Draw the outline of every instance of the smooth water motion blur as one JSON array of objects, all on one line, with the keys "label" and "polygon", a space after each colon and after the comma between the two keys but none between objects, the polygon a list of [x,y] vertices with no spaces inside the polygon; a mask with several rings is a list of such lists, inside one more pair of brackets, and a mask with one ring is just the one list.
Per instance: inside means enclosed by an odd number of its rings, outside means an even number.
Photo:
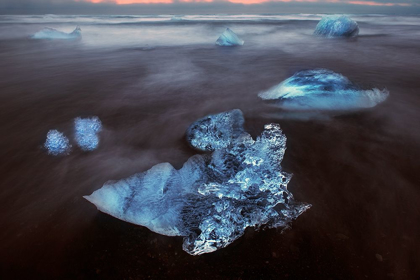
[{"label": "smooth water motion blur", "polygon": [[368,90],[363,90],[354,84],[342,75],[326,69],[316,69],[312,70],[306,70],[298,72],[278,85],[266,91],[260,93],[258,96],[264,100],[274,100],[279,107],[289,110],[315,110],[338,111],[343,111],[367,108],[373,107],[379,103],[383,102],[388,97],[389,93],[386,89],[382,90],[375,88]]},{"label": "smooth water motion blur", "polygon": [[282,171],[281,164],[286,148],[286,137],[277,124],[267,124],[262,134],[254,141],[250,135],[245,133],[226,148],[217,150],[211,155],[194,155],[178,171],[170,163],[161,163],[147,171],[117,182],[109,182],[89,196],[84,197],[101,211],[128,222],[148,227],[151,231],[170,236],[184,236],[183,249],[190,254],[197,255],[208,253],[227,246],[242,235],[247,227],[260,227],[264,225],[271,228],[287,227],[289,223],[310,207],[309,204],[295,202],[293,196],[286,188],[292,176]]},{"label": "smooth water motion blur", "polygon": [[80,27],[76,27],[74,31],[70,33],[66,33],[55,29],[46,27],[32,36],[33,39],[52,39],[71,40],[80,39],[82,35],[81,34],[81,29]]},{"label": "smooth water motion blur", "polygon": [[314,32],[315,35],[323,36],[331,38],[334,37],[356,37],[359,33],[359,27],[356,21],[347,16],[343,15],[337,16],[339,15],[332,15],[328,16],[324,16],[318,23]]},{"label": "smooth water motion blur", "polygon": [[240,46],[244,44],[244,41],[237,36],[231,29],[227,28],[220,36],[217,40],[216,43],[217,45],[222,46]]},{"label": "smooth water motion blur", "polygon": [[244,133],[244,118],[241,110],[237,109],[213,115],[210,115],[196,121],[187,129],[186,136],[188,142],[192,147],[202,151],[213,151],[219,149],[228,147],[237,137]]},{"label": "smooth water motion blur", "polygon": [[98,147],[99,143],[99,138],[98,134],[102,129],[102,124],[98,117],[92,117],[90,118],[76,118],[74,122],[75,130],[75,139],[79,147],[84,151],[93,151]]},{"label": "smooth water motion blur", "polygon": [[[274,279],[417,279],[420,274],[419,204],[420,198],[420,109],[420,16],[382,15],[350,15],[360,26],[360,35],[354,39],[330,39],[313,35],[315,27],[322,18],[321,14],[271,14],[267,15],[179,15],[175,21],[172,15],[0,15],[0,160],[0,226],[0,274],[2,279],[107,279],[242,279],[251,278]],[[168,162],[176,169],[169,178],[179,178],[183,164],[196,154],[204,154],[190,147],[185,139],[187,128],[195,121],[208,115],[231,110],[239,107],[245,117],[244,129],[256,140],[268,123],[279,123],[287,139],[287,150],[281,164],[282,171],[294,174],[287,187],[297,201],[309,202],[313,206],[292,223],[293,230],[272,229],[256,232],[250,227],[242,237],[224,249],[197,257],[190,256],[182,250],[182,237],[168,237],[100,212],[82,197],[101,188],[109,180],[120,180],[145,171],[162,162]],[[376,107],[337,117],[333,111],[289,111],[279,108],[280,100],[262,101],[257,94],[279,84],[300,70],[324,68],[341,74],[364,89],[387,89],[392,94]],[[98,150],[84,153],[75,143],[74,118],[98,116],[102,122]],[[67,136],[72,148],[70,156],[49,156],[44,145],[50,129],[55,129]],[[30,37],[47,26],[69,33],[81,25],[83,40],[35,40]],[[214,43],[227,26],[247,42],[242,47],[219,47]],[[142,187],[132,189],[143,190],[147,177],[153,185],[162,180],[167,196],[177,181],[153,177],[158,168],[169,169],[158,166],[138,180]],[[157,197],[142,195],[143,205],[150,205]],[[155,204],[153,209],[163,209],[166,205]],[[306,115],[322,115],[315,120]],[[201,234],[199,227],[194,226],[197,235]],[[204,159],[213,158],[208,151]],[[282,203],[274,209],[281,211]]]},{"label": "smooth water motion blur", "polygon": [[61,155],[66,155],[70,152],[71,148],[71,146],[69,142],[69,139],[62,133],[56,130],[50,130],[47,135],[47,138],[45,143],[44,144],[44,148],[46,148],[48,153],[48,154],[56,156]]}]

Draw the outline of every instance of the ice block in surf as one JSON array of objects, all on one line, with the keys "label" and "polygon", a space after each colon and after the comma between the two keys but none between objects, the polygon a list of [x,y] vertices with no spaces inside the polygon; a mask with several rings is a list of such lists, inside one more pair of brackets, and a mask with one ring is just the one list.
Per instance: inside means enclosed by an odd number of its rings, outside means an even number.
[{"label": "ice block in surf", "polygon": [[98,117],[93,117],[89,118],[77,118],[74,120],[75,134],[75,139],[78,145],[82,150],[87,151],[93,151],[98,147],[99,143],[99,138],[98,134],[102,129],[102,124]]},{"label": "ice block in surf", "polygon": [[357,22],[347,16],[343,15],[331,15],[329,16],[324,16],[318,23],[314,32],[315,35],[322,36],[330,38],[337,37],[353,37],[357,36],[359,32],[359,28]]},{"label": "ice block in surf", "polygon": [[244,41],[237,36],[231,29],[227,28],[220,36],[217,40],[216,43],[217,45],[222,46],[240,46],[244,44]]},{"label": "ice block in surf", "polygon": [[258,96],[264,100],[270,100],[275,102],[275,104],[284,109],[291,110],[301,110],[305,111],[312,110],[340,111],[353,110],[373,107],[382,102],[388,97],[389,93],[386,89],[382,90],[375,88],[368,90],[364,90],[354,84],[342,75],[326,69],[309,70],[299,71],[289,78],[277,85],[267,90],[260,93]]},{"label": "ice block in surf", "polygon": [[74,31],[70,33],[66,33],[55,29],[46,27],[33,35],[32,38],[35,39],[48,39],[52,40],[56,39],[61,40],[71,40],[80,39],[82,35],[81,33],[81,29],[80,27],[76,27]]},{"label": "ice block in surf", "polygon": [[66,155],[70,153],[71,147],[69,140],[64,134],[56,130],[50,130],[47,134],[47,138],[45,143],[44,144],[44,148],[47,149],[48,154],[56,156],[61,155]]}]

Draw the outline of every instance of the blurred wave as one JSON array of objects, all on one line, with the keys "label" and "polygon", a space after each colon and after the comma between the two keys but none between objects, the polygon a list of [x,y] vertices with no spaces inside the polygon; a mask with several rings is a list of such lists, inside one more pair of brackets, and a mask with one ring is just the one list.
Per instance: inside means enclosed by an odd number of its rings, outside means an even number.
[{"label": "blurred wave", "polygon": [[[414,279],[420,274],[417,264],[420,250],[418,218],[419,214],[420,102],[419,88],[420,42],[420,18],[377,15],[353,15],[360,27],[360,36],[351,40],[331,40],[312,36],[320,15],[249,15],[69,16],[44,15],[40,16],[0,16],[0,211],[0,271],[7,271],[10,279],[52,279],[69,278],[94,279],[108,274],[109,278],[134,279],[188,278],[197,280],[221,270],[220,279],[260,276],[266,279],[290,278],[295,279]],[[314,207],[293,225],[293,230],[282,235],[277,231],[248,232],[242,240],[214,255],[191,259],[180,251],[180,240],[155,235],[146,229],[123,223],[101,214],[82,198],[110,180],[117,180],[148,169],[157,163],[169,162],[178,169],[194,153],[185,140],[185,131],[192,122],[203,116],[239,108],[245,115],[245,127],[254,137],[260,134],[265,123],[279,122],[288,139],[283,171],[295,174],[289,186],[297,200],[309,202]],[[289,112],[262,102],[256,94],[285,80],[301,69],[325,68],[344,75],[362,88],[386,88],[391,94],[386,101],[371,109],[340,116]],[[96,151],[85,152],[75,147],[70,155],[62,158],[51,157],[42,148],[49,130],[56,129],[73,140],[74,134],[73,120],[78,117],[84,118],[95,115],[101,119],[103,129],[98,134],[100,141]],[[29,36],[47,27],[70,33],[78,24],[81,28],[82,40],[76,41],[33,40]],[[245,45],[233,49],[216,47],[215,42],[227,26],[245,41]]]}]

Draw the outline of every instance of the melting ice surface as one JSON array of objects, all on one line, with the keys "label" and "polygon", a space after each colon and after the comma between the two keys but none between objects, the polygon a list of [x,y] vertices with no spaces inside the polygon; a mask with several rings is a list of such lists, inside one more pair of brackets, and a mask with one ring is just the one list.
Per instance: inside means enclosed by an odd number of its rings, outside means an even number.
[{"label": "melting ice surface", "polygon": [[231,29],[227,28],[220,36],[217,40],[216,43],[217,45],[222,46],[234,46],[243,45],[244,43],[244,41],[237,36]]},{"label": "melting ice surface", "polygon": [[47,138],[45,144],[44,142],[44,147],[48,150],[48,154],[56,156],[61,155],[65,155],[69,153],[71,148],[71,146],[69,142],[69,139],[62,133],[56,130],[50,130],[47,134]]},{"label": "melting ice surface", "polygon": [[342,16],[336,15],[332,15],[330,16],[324,16],[317,25],[313,34],[328,37],[353,37],[357,36],[359,32],[359,28],[357,22],[353,20],[347,16],[341,15]]},{"label": "melting ice surface", "polygon": [[75,139],[78,145],[82,150],[87,151],[93,151],[98,147],[99,143],[99,136],[96,134],[101,131],[102,127],[101,122],[98,117],[93,117],[91,118],[76,118],[74,122],[75,128]]},{"label": "melting ice surface", "polygon": [[342,75],[326,69],[317,69],[313,70],[306,70],[298,72],[278,85],[258,95],[265,100],[275,100],[277,105],[284,109],[293,110],[352,110],[373,107],[387,98],[389,93],[386,89],[380,90],[376,88],[369,90],[363,90],[355,85]]},{"label": "melting ice surface", "polygon": [[227,246],[242,235],[247,227],[260,227],[265,224],[268,228],[287,227],[289,223],[309,208],[309,204],[296,202],[286,187],[292,176],[284,172],[280,166],[286,147],[286,137],[277,124],[268,124],[260,136],[255,140],[248,134],[244,133],[228,147],[216,150],[213,154],[196,155],[192,157],[178,170],[168,163],[161,163],[144,172],[116,182],[108,182],[100,189],[85,198],[97,206],[99,210],[122,220],[147,227],[154,232],[170,236],[184,236],[183,250],[192,255],[208,253]]},{"label": "melting ice surface", "polygon": [[81,31],[80,27],[77,27],[73,32],[69,33],[62,32],[52,28],[45,28],[40,31],[36,33],[31,37],[34,39],[77,39],[81,38]]},{"label": "melting ice surface", "polygon": [[187,140],[190,145],[195,148],[202,151],[213,151],[218,149],[225,148],[235,139],[245,132],[243,127],[244,123],[244,118],[241,110],[236,109],[234,110],[212,115],[210,115],[198,120],[190,125],[191,126],[187,129],[186,136]]}]

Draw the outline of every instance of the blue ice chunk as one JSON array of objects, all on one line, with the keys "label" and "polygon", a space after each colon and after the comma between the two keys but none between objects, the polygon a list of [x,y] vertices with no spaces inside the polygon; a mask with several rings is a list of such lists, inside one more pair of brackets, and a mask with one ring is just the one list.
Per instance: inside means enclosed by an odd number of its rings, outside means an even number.
[{"label": "blue ice chunk", "polygon": [[217,45],[222,46],[236,46],[243,45],[244,43],[244,41],[237,36],[231,29],[227,28],[220,36],[217,40],[216,43]]},{"label": "blue ice chunk", "polygon": [[342,75],[326,69],[317,69],[313,70],[306,70],[298,72],[278,85],[266,91],[260,93],[258,96],[265,100],[274,100],[279,107],[289,110],[328,110],[333,111],[352,110],[373,107],[382,102],[388,97],[389,93],[386,89],[382,90],[375,88],[368,90],[363,90],[355,85]]},{"label": "blue ice chunk", "polygon": [[44,142],[44,146],[47,150],[48,154],[56,156],[61,155],[66,155],[70,153],[71,147],[69,140],[64,134],[56,130],[50,130],[47,134],[47,138],[45,144]]},{"label": "blue ice chunk", "polygon": [[190,126],[187,130],[186,135],[187,140],[190,145],[195,148],[202,151],[213,151],[218,149],[225,148],[235,139],[245,132],[243,127],[244,123],[244,118],[241,110],[237,109],[213,115],[210,115],[198,120],[192,124]]},{"label": "blue ice chunk", "polygon": [[225,247],[241,236],[247,227],[261,228],[264,224],[267,228],[288,227],[289,223],[309,208],[309,204],[296,202],[291,192],[286,189],[292,175],[282,171],[281,164],[286,148],[286,137],[282,132],[278,124],[268,124],[260,136],[255,140],[248,134],[244,133],[227,147],[215,151],[211,154],[196,155],[192,157],[178,170],[168,163],[161,163],[144,172],[119,181],[108,182],[100,189],[85,198],[103,212],[125,221],[144,226],[157,233],[170,236],[184,236],[183,249],[192,256],[211,252]]},{"label": "blue ice chunk", "polygon": [[102,128],[102,124],[98,117],[92,117],[90,118],[76,118],[74,122],[75,128],[75,139],[78,145],[82,150],[87,151],[93,151],[98,147],[99,143],[99,139],[98,132],[100,132]]},{"label": "blue ice chunk", "polygon": [[69,40],[80,39],[82,35],[81,34],[81,29],[80,27],[76,27],[76,28],[73,32],[69,33],[62,32],[52,28],[47,27],[36,33],[31,37],[34,39],[64,39]]},{"label": "blue ice chunk", "polygon": [[320,20],[315,29],[314,34],[317,35],[331,38],[334,37],[353,37],[357,36],[359,32],[359,28],[357,22],[353,20],[347,16],[343,15],[332,15],[328,16],[325,16]]}]

